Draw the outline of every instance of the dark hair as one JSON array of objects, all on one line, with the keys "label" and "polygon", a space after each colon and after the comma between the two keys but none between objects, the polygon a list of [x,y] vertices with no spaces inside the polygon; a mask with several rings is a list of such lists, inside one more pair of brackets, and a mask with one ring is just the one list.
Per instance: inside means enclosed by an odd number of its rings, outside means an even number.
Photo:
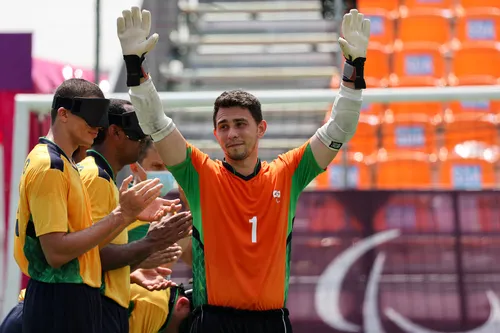
[{"label": "dark hair", "polygon": [[[54,99],[57,97],[69,98],[82,97],[91,97],[104,98],[104,94],[97,84],[91,82],[83,79],[75,78],[70,78],[72,79],[65,80],[56,90],[54,94]],[[51,119],[53,125],[57,116],[58,109],[51,109]]]},{"label": "dark hair", "polygon": [[[119,115],[124,114],[127,110],[125,109],[125,105],[132,105],[132,103],[126,100],[116,99],[110,99],[110,104],[108,110],[108,114],[112,114]],[[94,140],[93,146],[98,145],[103,143],[106,137],[107,129],[108,128],[101,128],[98,133],[97,137]]]},{"label": "dark hair", "polygon": [[146,157],[149,150],[150,149],[153,147],[153,142],[151,138],[150,137],[146,137],[143,142],[139,153],[138,162],[139,164],[143,164],[142,163]]},{"label": "dark hair", "polygon": [[214,103],[213,122],[214,128],[216,128],[216,118],[219,108],[238,107],[248,109],[256,123],[259,124],[263,119],[261,107],[261,104],[257,98],[253,95],[247,92],[240,90],[233,90],[229,91],[225,91],[218,97]]}]

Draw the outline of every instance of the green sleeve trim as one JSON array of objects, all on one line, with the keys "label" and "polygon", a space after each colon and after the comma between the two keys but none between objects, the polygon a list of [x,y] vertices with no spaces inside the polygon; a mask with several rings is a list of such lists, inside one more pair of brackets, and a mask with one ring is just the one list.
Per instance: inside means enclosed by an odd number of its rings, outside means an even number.
[{"label": "green sleeve trim", "polygon": [[185,168],[189,165],[191,165],[191,155],[192,149],[189,145],[186,149],[186,156],[185,160],[178,164],[173,166],[166,166],[169,171],[173,174]]}]

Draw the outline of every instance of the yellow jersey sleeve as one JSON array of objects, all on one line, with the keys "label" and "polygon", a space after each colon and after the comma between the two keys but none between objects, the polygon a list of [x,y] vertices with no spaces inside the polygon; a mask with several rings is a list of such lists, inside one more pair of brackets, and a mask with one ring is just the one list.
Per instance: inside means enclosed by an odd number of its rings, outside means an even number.
[{"label": "yellow jersey sleeve", "polygon": [[36,217],[33,221],[37,238],[38,237],[45,234],[56,232],[68,232],[68,195],[69,187],[68,180],[62,171],[55,169],[48,169],[39,174],[37,177],[33,177],[31,181],[27,185],[27,194],[29,206],[31,211],[31,215]]}]

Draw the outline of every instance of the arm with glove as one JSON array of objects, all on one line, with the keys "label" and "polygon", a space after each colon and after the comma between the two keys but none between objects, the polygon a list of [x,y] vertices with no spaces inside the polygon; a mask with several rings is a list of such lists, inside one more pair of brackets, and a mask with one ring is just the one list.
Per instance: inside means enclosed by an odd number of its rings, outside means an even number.
[{"label": "arm with glove", "polygon": [[327,168],[330,163],[344,144],[346,144],[354,135],[358,124],[362,101],[362,89],[366,89],[366,84],[364,78],[364,66],[370,33],[370,21],[364,18],[364,15],[353,9],[349,13],[344,15],[342,23],[342,35],[344,36],[339,38],[339,42],[345,61],[343,76],[339,91],[334,103],[330,118],[323,126],[319,128],[311,140],[311,148],[318,165],[322,168]]},{"label": "arm with glove", "polygon": [[144,69],[143,64],[147,53],[153,50],[158,41],[159,37],[156,33],[150,35],[151,25],[151,13],[145,9],[141,11],[139,7],[132,7],[130,11],[125,9],[117,20],[117,34],[119,38],[127,72],[127,85],[130,89],[129,94],[132,103],[136,111],[140,126],[144,133],[151,136],[164,163],[168,166],[176,165],[186,160],[186,141],[177,128],[172,119],[165,114],[161,100],[150,76]]}]

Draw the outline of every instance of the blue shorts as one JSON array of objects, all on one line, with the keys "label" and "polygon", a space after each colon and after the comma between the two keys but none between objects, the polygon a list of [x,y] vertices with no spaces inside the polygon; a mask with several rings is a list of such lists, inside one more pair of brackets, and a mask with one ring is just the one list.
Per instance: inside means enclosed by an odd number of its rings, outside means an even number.
[{"label": "blue shorts", "polygon": [[12,309],[1,324],[0,327],[0,333],[22,333],[22,319],[24,302],[21,301]]},{"label": "blue shorts", "polygon": [[93,288],[84,284],[62,283],[45,283],[30,279],[27,288],[24,302],[23,321],[23,333],[38,333],[42,332],[61,333],[102,333],[102,319],[101,296],[98,288]]},{"label": "blue shorts", "polygon": [[124,308],[117,303],[113,300],[105,296],[102,296],[102,315],[103,333],[128,333],[129,331],[128,308]]}]

